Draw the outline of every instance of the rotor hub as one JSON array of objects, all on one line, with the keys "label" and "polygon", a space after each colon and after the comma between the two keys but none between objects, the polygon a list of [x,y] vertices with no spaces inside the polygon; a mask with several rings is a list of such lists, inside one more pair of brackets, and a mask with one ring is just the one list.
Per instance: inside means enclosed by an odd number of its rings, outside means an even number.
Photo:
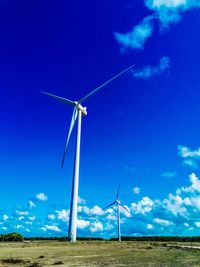
[{"label": "rotor hub", "polygon": [[76,108],[82,112],[82,114],[86,116],[87,114],[87,107],[83,107],[81,104],[77,103],[76,104]]}]

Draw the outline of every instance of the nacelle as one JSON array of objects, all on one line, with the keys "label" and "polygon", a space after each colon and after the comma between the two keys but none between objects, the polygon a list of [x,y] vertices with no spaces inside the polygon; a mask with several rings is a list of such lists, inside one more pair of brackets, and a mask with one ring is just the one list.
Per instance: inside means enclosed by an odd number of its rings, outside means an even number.
[{"label": "nacelle", "polygon": [[82,114],[86,116],[87,114],[87,107],[84,107],[80,104],[78,104],[77,107],[80,111],[81,109]]}]

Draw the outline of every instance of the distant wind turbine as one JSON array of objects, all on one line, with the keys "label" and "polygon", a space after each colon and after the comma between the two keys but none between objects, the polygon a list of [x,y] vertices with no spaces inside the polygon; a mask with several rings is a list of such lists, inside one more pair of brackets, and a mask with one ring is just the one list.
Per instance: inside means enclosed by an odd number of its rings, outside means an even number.
[{"label": "distant wind turbine", "polygon": [[112,206],[116,204],[117,206],[117,212],[118,228],[118,241],[121,242],[121,236],[120,221],[120,207],[121,207],[127,212],[130,214],[131,214],[129,210],[124,206],[122,205],[120,199],[119,201],[119,196],[120,186],[119,184],[117,193],[116,198],[116,200],[110,204],[105,207],[104,209],[108,209],[107,208]]},{"label": "distant wind turbine", "polygon": [[66,153],[71,134],[74,127],[77,119],[78,119],[77,133],[76,138],[76,146],[74,164],[74,169],[72,186],[71,201],[70,212],[69,223],[68,236],[68,240],[72,242],[76,242],[77,220],[77,216],[78,194],[79,173],[80,157],[80,151],[81,131],[81,127],[82,115],[87,115],[87,108],[82,106],[82,103],[99,91],[102,88],[135,66],[133,65],[132,65],[99,86],[84,97],[78,101],[72,101],[62,97],[54,95],[50,93],[44,92],[40,92],[42,93],[56,99],[57,100],[63,103],[71,106],[74,107],[72,115],[71,122],[69,129],[68,135],[66,140],[65,147],[62,160],[61,168],[63,167],[66,155]]}]

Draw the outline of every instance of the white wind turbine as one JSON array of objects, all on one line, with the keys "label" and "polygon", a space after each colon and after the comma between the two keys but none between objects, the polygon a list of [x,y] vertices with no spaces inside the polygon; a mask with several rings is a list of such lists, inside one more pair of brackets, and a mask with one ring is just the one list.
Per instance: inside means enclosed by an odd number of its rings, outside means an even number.
[{"label": "white wind turbine", "polygon": [[82,115],[87,115],[87,108],[82,106],[82,103],[102,88],[111,82],[115,79],[134,67],[134,65],[132,65],[116,75],[104,83],[99,86],[91,92],[84,97],[78,101],[72,101],[62,97],[58,96],[45,92],[40,92],[47,95],[65,104],[70,105],[74,108],[73,111],[70,125],[68,135],[66,140],[65,147],[62,160],[62,164],[61,167],[63,167],[66,155],[66,153],[71,134],[74,127],[77,119],[78,119],[75,154],[74,165],[74,169],[72,187],[71,197],[70,214],[69,221],[68,236],[68,240],[72,242],[76,242],[77,219],[78,192],[79,175],[80,155],[81,128]]},{"label": "white wind turbine", "polygon": [[119,199],[119,194],[120,186],[119,184],[117,193],[116,198],[116,200],[110,204],[105,207],[104,209],[108,209],[107,208],[112,206],[116,204],[117,206],[117,212],[118,228],[118,241],[121,242],[121,235],[120,220],[120,207],[121,207],[127,212],[131,215],[130,211],[124,206],[122,205],[120,200]]}]

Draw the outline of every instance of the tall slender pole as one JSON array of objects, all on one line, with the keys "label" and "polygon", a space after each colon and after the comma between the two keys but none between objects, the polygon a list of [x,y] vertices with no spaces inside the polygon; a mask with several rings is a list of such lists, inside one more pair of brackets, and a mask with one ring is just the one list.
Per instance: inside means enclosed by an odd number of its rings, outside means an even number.
[{"label": "tall slender pole", "polygon": [[72,242],[76,242],[77,222],[77,216],[78,196],[78,192],[79,176],[80,156],[80,151],[81,131],[81,127],[82,111],[80,110],[78,110],[78,119],[77,132],[76,147],[74,163],[74,170],[72,186],[71,201],[70,213],[69,222],[68,237],[68,241]]},{"label": "tall slender pole", "polygon": [[121,242],[121,238],[120,225],[120,207],[118,201],[117,204],[117,210],[118,224],[118,241]]}]

